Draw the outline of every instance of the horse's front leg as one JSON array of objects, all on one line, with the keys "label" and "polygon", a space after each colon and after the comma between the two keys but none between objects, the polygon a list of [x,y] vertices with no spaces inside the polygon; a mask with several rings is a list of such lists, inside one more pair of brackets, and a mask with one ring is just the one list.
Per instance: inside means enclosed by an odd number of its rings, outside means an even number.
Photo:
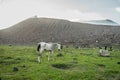
[{"label": "horse's front leg", "polygon": [[50,61],[50,52],[48,52],[48,61]]},{"label": "horse's front leg", "polygon": [[54,58],[53,51],[50,51],[48,54],[48,61],[50,61],[50,56],[54,62]]}]

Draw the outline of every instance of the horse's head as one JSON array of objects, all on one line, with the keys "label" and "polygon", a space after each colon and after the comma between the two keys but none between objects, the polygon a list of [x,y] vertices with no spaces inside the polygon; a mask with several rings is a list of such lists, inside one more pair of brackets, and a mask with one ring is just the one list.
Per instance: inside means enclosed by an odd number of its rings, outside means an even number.
[{"label": "horse's head", "polygon": [[59,52],[62,48],[64,47],[60,44],[57,44]]}]

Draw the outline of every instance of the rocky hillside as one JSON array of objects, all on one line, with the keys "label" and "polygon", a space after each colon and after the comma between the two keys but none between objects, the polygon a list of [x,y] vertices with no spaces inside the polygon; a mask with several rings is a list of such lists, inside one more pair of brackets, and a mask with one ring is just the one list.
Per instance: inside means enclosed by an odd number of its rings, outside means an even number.
[{"label": "rocky hillside", "polygon": [[91,45],[102,44],[100,45],[107,44],[120,44],[120,26],[111,26],[95,25],[83,23],[72,22],[65,20],[58,19],[44,18],[29,18],[11,27],[6,29],[0,30],[0,44],[12,44],[29,45],[33,44],[32,45],[36,44],[41,41],[54,42],[60,42],[64,44],[71,44],[82,45],[86,46]]}]

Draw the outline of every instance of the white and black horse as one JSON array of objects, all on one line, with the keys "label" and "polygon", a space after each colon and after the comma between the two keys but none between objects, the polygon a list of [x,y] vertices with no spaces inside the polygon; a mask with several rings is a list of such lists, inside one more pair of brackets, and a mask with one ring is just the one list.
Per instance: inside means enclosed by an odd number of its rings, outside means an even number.
[{"label": "white and black horse", "polygon": [[58,43],[51,43],[41,42],[39,43],[38,44],[37,51],[39,52],[38,59],[39,64],[40,63],[42,59],[41,60],[42,56],[42,52],[44,51],[48,51],[49,52],[48,55],[48,62],[50,59],[50,54],[52,57],[54,61],[53,55],[54,51],[56,48],[60,51],[62,49],[62,45]]}]

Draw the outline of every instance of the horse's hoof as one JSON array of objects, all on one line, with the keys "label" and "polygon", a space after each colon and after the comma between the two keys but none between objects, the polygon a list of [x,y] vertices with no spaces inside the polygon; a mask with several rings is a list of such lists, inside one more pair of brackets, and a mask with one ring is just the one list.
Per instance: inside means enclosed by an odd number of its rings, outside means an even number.
[{"label": "horse's hoof", "polygon": [[14,71],[18,71],[18,67],[13,67],[13,71],[16,72]]}]

